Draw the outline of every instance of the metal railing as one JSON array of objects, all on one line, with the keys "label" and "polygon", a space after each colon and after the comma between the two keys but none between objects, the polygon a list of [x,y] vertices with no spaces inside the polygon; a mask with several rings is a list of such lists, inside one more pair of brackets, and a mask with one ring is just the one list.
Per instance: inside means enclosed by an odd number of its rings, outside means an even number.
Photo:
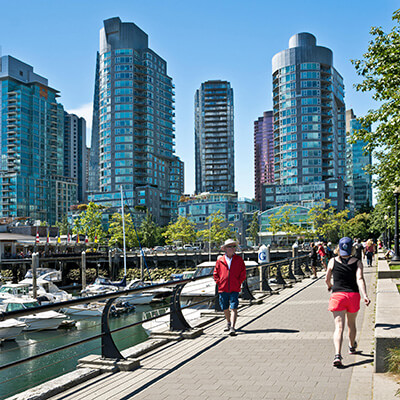
[{"label": "metal railing", "polygon": [[[71,306],[94,302],[105,301],[105,305],[101,317],[101,332],[95,335],[35,354],[22,359],[16,360],[0,366],[1,371],[83,344],[97,339],[101,339],[101,356],[104,358],[122,360],[124,358],[114,341],[112,334],[130,328],[140,325],[146,322],[157,320],[161,316],[169,316],[169,330],[173,332],[189,331],[193,328],[187,321],[182,311],[206,303],[212,303],[212,310],[221,311],[218,299],[218,287],[215,285],[215,294],[185,306],[181,305],[181,292],[187,283],[201,281],[212,278],[212,274],[209,275],[176,281],[170,281],[138,288],[74,299],[27,309],[8,312],[0,312],[0,321],[5,321],[12,318],[16,318],[46,311],[57,310]],[[308,267],[309,261],[309,256],[301,256],[272,262],[260,265],[246,267],[247,277],[242,286],[241,298],[250,302],[255,301],[254,291],[258,291],[267,295],[271,295],[312,274]],[[114,329],[110,329],[109,321],[110,311],[115,300],[122,296],[152,291],[165,287],[173,288],[169,301],[169,312],[164,302],[163,312],[135,322]]]}]

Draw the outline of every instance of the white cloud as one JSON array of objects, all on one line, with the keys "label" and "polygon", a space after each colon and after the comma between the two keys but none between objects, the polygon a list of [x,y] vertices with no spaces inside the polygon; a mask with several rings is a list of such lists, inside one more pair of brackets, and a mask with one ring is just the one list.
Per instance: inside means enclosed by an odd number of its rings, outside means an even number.
[{"label": "white cloud", "polygon": [[91,140],[92,117],[93,108],[93,104],[92,102],[90,103],[84,104],[78,108],[66,110],[68,113],[77,115],[79,117],[83,117],[86,121],[86,142],[88,146],[90,146]]}]

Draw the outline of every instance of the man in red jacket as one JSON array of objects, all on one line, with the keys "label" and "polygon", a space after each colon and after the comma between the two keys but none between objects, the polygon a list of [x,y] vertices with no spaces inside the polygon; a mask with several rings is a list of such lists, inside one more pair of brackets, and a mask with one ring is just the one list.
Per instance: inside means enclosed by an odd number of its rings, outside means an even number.
[{"label": "man in red jacket", "polygon": [[237,319],[238,297],[241,289],[241,285],[246,278],[246,270],[243,258],[235,254],[238,243],[231,239],[227,239],[221,249],[226,252],[224,256],[220,256],[217,261],[215,266],[213,275],[215,281],[218,286],[219,298],[220,305],[224,313],[228,325],[224,331],[229,332],[229,335],[236,336],[235,325]]}]

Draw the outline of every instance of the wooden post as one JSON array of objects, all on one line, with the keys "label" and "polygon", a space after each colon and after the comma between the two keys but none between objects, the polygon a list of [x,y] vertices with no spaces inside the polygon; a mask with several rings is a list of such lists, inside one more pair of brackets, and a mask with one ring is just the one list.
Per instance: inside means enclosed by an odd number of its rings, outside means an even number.
[{"label": "wooden post", "polygon": [[82,283],[82,290],[85,290],[86,286],[86,252],[84,251],[82,251],[81,256],[81,265]]},{"label": "wooden post", "polygon": [[39,253],[33,253],[32,256],[32,275],[33,293],[32,295],[35,300],[37,297],[37,268],[39,264]]}]

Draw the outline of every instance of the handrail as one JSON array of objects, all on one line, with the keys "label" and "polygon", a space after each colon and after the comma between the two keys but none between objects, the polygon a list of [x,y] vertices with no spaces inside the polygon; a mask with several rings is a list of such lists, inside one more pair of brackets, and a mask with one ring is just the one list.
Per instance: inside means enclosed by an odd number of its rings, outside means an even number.
[{"label": "handrail", "polygon": [[[180,306],[180,293],[183,287],[186,283],[203,280],[212,277],[213,273],[205,276],[155,284],[139,288],[126,290],[105,294],[92,296],[65,301],[54,304],[45,305],[24,310],[20,310],[0,313],[0,321],[40,312],[58,309],[68,306],[102,300],[108,300],[106,306],[103,311],[102,322],[102,332],[93,336],[30,356],[24,359],[17,360],[4,365],[0,365],[0,371],[9,368],[82,344],[97,339],[102,339],[102,355],[119,359],[123,358],[116,346],[111,335],[113,333],[139,325],[146,321],[156,320],[160,315],[152,317],[121,327],[110,330],[108,326],[108,314],[113,300],[119,297],[129,294],[142,292],[164,287],[175,286],[174,293],[172,297],[170,311],[161,315],[171,315],[171,323],[174,318],[175,322],[171,328],[172,331],[188,330],[192,328],[185,319],[180,310],[215,299],[215,310],[218,311],[218,293],[216,289],[215,295],[205,300],[200,301],[184,307]],[[246,271],[262,267],[264,272],[262,274],[261,279],[264,283],[268,291],[272,292],[268,284],[268,270],[273,266],[277,266],[279,274],[281,265],[289,263],[289,267],[296,261],[305,260],[305,266],[307,267],[308,256],[300,256],[293,258],[289,258],[260,265],[247,267]],[[243,292],[245,298],[251,301],[254,297],[249,288],[246,279]],[[111,351],[104,351],[105,347],[109,350],[111,344]]]}]

